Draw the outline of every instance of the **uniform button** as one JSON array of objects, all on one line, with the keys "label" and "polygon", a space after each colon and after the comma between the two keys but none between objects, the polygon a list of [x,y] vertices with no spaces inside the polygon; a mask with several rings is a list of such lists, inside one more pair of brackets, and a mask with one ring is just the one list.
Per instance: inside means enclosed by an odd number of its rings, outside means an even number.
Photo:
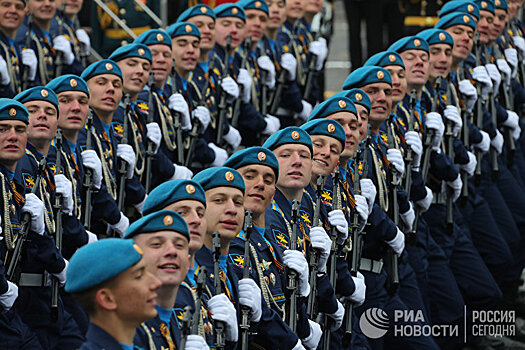
[{"label": "uniform button", "polygon": [[259,243],[257,244],[259,248],[261,247],[261,243]]},{"label": "uniform button", "polygon": [[126,40],[122,40],[121,42],[121,46],[123,46],[127,45],[127,41]]},{"label": "uniform button", "polygon": [[125,8],[121,8],[119,11],[120,14],[125,15],[126,13],[126,9]]},{"label": "uniform button", "polygon": [[123,24],[126,24],[126,19],[123,19],[121,20]]}]

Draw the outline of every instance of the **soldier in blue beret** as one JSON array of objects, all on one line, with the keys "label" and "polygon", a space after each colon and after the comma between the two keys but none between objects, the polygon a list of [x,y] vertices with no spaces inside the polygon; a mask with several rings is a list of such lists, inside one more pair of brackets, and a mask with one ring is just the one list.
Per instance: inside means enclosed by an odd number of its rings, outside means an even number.
[{"label": "soldier in blue beret", "polygon": [[448,32],[454,38],[454,47],[452,53],[453,58],[452,69],[453,72],[457,72],[463,60],[467,58],[471,52],[474,44],[474,33],[476,29],[476,23],[475,18],[464,12],[452,12],[440,18],[440,19],[435,26],[436,29],[442,29]]},{"label": "soldier in blue beret", "polygon": [[451,13],[458,12],[463,12],[468,14],[474,18],[478,21],[480,17],[479,8],[475,1],[465,0],[453,0],[449,1],[442,6],[438,14],[439,18],[441,18]]},{"label": "soldier in blue beret", "polygon": [[79,249],[71,259],[67,275],[66,292],[71,293],[89,316],[90,324],[86,336],[86,341],[80,349],[115,349],[132,348],[136,329],[140,324],[158,315],[156,306],[157,291],[162,284],[147,268],[147,263],[143,256],[143,250],[131,240],[109,238],[87,245]]},{"label": "soldier in blue beret", "polygon": [[483,44],[488,44],[490,40],[490,33],[492,30],[492,25],[494,18],[494,4],[493,0],[475,0],[474,2],[478,5],[479,9],[480,16],[477,22],[477,31],[480,35],[480,42]]}]

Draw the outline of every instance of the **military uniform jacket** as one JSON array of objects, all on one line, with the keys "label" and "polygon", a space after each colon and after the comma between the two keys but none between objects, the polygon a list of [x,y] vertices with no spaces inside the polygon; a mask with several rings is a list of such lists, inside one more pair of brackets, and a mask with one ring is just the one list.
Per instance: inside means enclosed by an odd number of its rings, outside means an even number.
[{"label": "military uniform jacket", "polygon": [[9,75],[11,80],[10,84],[4,85],[0,85],[0,96],[11,98],[21,91],[21,81],[22,71],[21,52],[13,39],[6,37],[0,30],[0,54],[4,59],[6,61]]},{"label": "military uniform jacket", "polygon": [[119,342],[111,336],[111,335],[101,328],[90,322],[86,337],[86,342],[81,346],[80,350],[99,350],[103,349],[108,350],[121,350],[123,349]]},{"label": "military uniform jacket", "polygon": [[152,350],[161,349],[169,349],[175,345],[175,349],[179,349],[181,333],[175,314],[173,312],[169,322],[169,326],[164,322],[160,318],[158,315],[152,319],[142,323],[137,329],[137,331],[135,335],[133,344],[135,348]]},{"label": "military uniform jacket", "polygon": [[51,23],[51,27],[50,32],[53,37],[63,34],[71,43],[71,48],[75,58],[72,64],[68,68],[71,74],[74,74],[80,76],[83,71],[85,67],[82,61],[88,57],[82,58],[82,53],[81,46],[83,45],[77,38],[75,30],[75,23],[68,19],[63,16],[57,11],[57,14],[54,18]]}]

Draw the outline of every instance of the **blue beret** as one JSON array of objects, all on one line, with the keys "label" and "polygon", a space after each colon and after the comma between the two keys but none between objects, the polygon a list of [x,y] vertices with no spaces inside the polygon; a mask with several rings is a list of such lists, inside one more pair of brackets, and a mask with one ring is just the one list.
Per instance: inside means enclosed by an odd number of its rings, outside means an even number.
[{"label": "blue beret", "polygon": [[124,59],[133,57],[142,58],[148,60],[151,64],[152,60],[152,54],[150,49],[145,45],[137,43],[132,43],[120,47],[115,50],[109,57],[109,59],[118,62]]},{"label": "blue beret", "polygon": [[453,47],[454,45],[454,40],[452,36],[447,32],[441,29],[430,28],[419,33],[418,32],[418,36],[426,40],[429,45],[440,44],[447,44]]},{"label": "blue beret", "polygon": [[472,1],[458,0],[451,0],[453,1],[446,2],[441,8],[439,12],[439,18],[444,17],[444,16],[454,12],[464,12],[469,14],[479,20],[480,14],[478,5]]},{"label": "blue beret", "polygon": [[237,2],[238,5],[243,7],[244,10],[252,10],[252,9],[256,10],[260,10],[264,12],[268,15],[269,15],[269,8],[265,0],[242,0]]},{"label": "blue beret", "polygon": [[494,1],[495,7],[495,9],[499,9],[507,11],[508,9],[508,5],[506,0],[496,0]]},{"label": "blue beret", "polygon": [[394,65],[400,66],[405,69],[405,66],[403,60],[397,52],[389,50],[390,51],[386,51],[378,53],[369,58],[365,63],[364,66],[375,66],[384,67]]},{"label": "blue beret", "polygon": [[468,26],[475,30],[477,25],[473,17],[468,14],[464,12],[454,12],[446,15],[440,18],[436,24],[434,28],[439,29],[446,29],[453,26],[458,25],[463,25]]},{"label": "blue beret", "polygon": [[45,101],[51,103],[56,109],[58,113],[59,110],[59,104],[58,99],[54,91],[48,87],[38,86],[26,90],[19,93],[13,99],[23,104],[30,101]]},{"label": "blue beret", "polygon": [[417,36],[409,36],[400,39],[392,44],[388,49],[388,51],[394,51],[398,53],[401,53],[408,50],[420,50],[424,51],[428,53],[429,51],[429,46],[427,42],[423,39]]},{"label": "blue beret", "polygon": [[280,146],[286,144],[301,144],[307,146],[313,155],[313,148],[310,136],[302,129],[298,127],[291,126],[277,132],[272,135],[264,142],[263,146],[273,151]]},{"label": "blue beret", "polygon": [[353,88],[360,88],[369,84],[383,82],[392,85],[392,81],[390,73],[385,69],[381,67],[375,66],[368,66],[364,67],[361,67],[353,71],[346,79],[343,84],[342,89],[345,90],[349,90]]},{"label": "blue beret", "polygon": [[309,135],[320,135],[329,136],[338,140],[341,144],[343,150],[345,147],[346,139],[346,135],[344,130],[340,123],[336,121],[330,119],[326,119],[322,118],[322,119],[311,120],[301,126],[301,129],[305,130]]},{"label": "blue beret", "polygon": [[168,45],[171,49],[172,42],[170,37],[164,30],[156,29],[151,29],[139,35],[133,42],[136,43],[143,44],[147,46],[161,44]]},{"label": "blue beret", "polygon": [[244,166],[256,164],[257,165],[264,165],[270,167],[274,172],[277,180],[279,172],[279,166],[278,161],[276,157],[270,149],[263,147],[250,147],[236,152],[228,158],[224,164],[224,166],[229,167],[234,169],[238,169]]},{"label": "blue beret", "polygon": [[46,86],[47,87],[55,92],[57,95],[62,92],[69,91],[77,91],[85,93],[89,96],[89,89],[85,80],[80,77],[76,75],[71,74],[67,74],[56,78],[50,81]]},{"label": "blue beret", "polygon": [[185,11],[180,14],[176,21],[177,22],[183,22],[187,21],[187,19],[200,15],[205,15],[210,17],[214,19],[215,21],[215,14],[212,8],[207,5],[203,4],[199,4],[185,10]]},{"label": "blue beret", "polygon": [[130,225],[125,233],[124,238],[129,239],[139,234],[146,233],[151,233],[161,231],[173,231],[182,234],[189,242],[190,238],[189,230],[185,221],[181,215],[171,210],[160,210],[149,214],[139,219]]},{"label": "blue beret", "polygon": [[243,8],[237,4],[231,3],[227,3],[220,5],[215,8],[214,11],[216,18],[229,17],[235,17],[240,19],[244,21],[246,20],[245,12]]},{"label": "blue beret", "polygon": [[197,26],[191,23],[187,22],[178,22],[173,24],[167,28],[166,33],[172,38],[178,37],[180,36],[189,35],[194,36],[200,39],[201,36],[200,31]]},{"label": "blue beret", "polygon": [[131,240],[116,238],[107,238],[81,247],[75,252],[69,262],[66,274],[66,281],[65,290],[70,293],[75,293],[84,291],[96,286],[118,275],[138,263],[142,258],[142,250]]},{"label": "blue beret", "polygon": [[[28,124],[28,116],[29,114],[27,108],[20,102],[18,100],[5,98],[0,98],[0,120],[16,120],[21,121]],[[39,88],[42,89],[42,87]]]},{"label": "blue beret", "polygon": [[234,169],[227,167],[211,167],[213,168],[208,168],[200,172],[193,177],[193,180],[201,185],[205,191],[218,187],[232,187],[241,190],[244,195],[245,187],[244,181],[240,173],[239,173]]},{"label": "blue beret", "polygon": [[349,99],[345,97],[336,96],[332,96],[327,100],[316,106],[313,110],[308,119],[309,121],[316,119],[325,118],[335,113],[340,112],[347,112],[352,113],[357,116],[357,111],[353,102]]},{"label": "blue beret", "polygon": [[364,107],[369,111],[370,111],[371,107],[371,101],[368,95],[362,90],[357,88],[354,88],[350,90],[344,90],[340,92],[333,95],[332,94],[332,98],[346,97],[350,99],[355,105],[358,104]]},{"label": "blue beret", "polygon": [[104,59],[94,63],[90,65],[82,72],[81,77],[86,82],[93,77],[98,75],[109,74],[113,74],[117,76],[122,79],[123,79],[121,70],[119,66],[113,61],[108,59]]},{"label": "blue beret", "polygon": [[162,183],[150,192],[145,201],[142,211],[144,215],[160,210],[173,203],[184,200],[195,200],[201,202],[206,206],[206,201],[204,189],[197,182],[190,180],[173,180]]},{"label": "blue beret", "polygon": [[474,0],[474,3],[478,5],[480,11],[487,11],[492,13],[493,15],[495,12],[494,2],[491,0]]}]

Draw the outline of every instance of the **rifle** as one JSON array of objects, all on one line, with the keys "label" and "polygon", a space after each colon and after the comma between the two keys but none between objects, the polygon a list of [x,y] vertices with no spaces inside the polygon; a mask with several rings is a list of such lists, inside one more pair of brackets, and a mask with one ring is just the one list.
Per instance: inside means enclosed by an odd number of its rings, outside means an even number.
[{"label": "rifle", "polygon": [[[185,345],[187,340],[187,338],[190,333],[190,324],[192,316],[191,307],[189,306],[185,306],[183,316],[181,324],[181,336],[180,347],[181,349],[185,349]],[[196,309],[195,313],[199,314],[200,310],[197,310]]]},{"label": "rifle", "polygon": [[[524,58],[519,49],[517,50],[518,56],[519,68],[521,80],[520,78],[520,84],[521,86],[525,86],[525,65],[523,64],[523,60]],[[510,24],[510,28],[512,32],[514,35],[518,35],[519,31],[514,21],[510,20],[509,22]],[[504,31],[504,33],[506,33],[509,37],[507,27]],[[507,39],[511,42],[512,42],[512,38]]]},{"label": "rifle", "polygon": [[[147,144],[145,164],[145,190],[148,194],[151,188],[152,165],[155,149],[155,145],[152,141],[148,139]],[[148,110],[147,123],[154,123],[154,109],[153,102],[154,94],[153,90],[154,86],[154,72],[150,72],[148,84],[149,88],[148,101]]]},{"label": "rifle", "polygon": [[[449,158],[454,162],[454,144],[453,125],[452,121],[447,119],[446,122],[445,137],[446,153]],[[446,209],[446,227],[448,233],[451,234],[453,233],[454,220],[453,213],[453,202],[452,193],[449,188],[447,188]],[[449,105],[452,100],[452,95],[450,90],[450,86],[448,81],[446,81],[447,87],[447,105]]]},{"label": "rifle", "polygon": [[[482,101],[480,84],[476,84],[476,89],[478,98],[476,102],[476,125],[481,131],[483,128],[483,122]],[[476,157],[477,163],[474,176],[474,180],[476,185],[480,184],[482,173],[481,167],[481,163],[483,155],[482,155],[481,151],[476,151]],[[475,42],[476,53],[475,58],[475,65],[478,66],[480,65],[480,37],[479,32],[476,33]]]},{"label": "rifle", "polygon": [[[232,123],[231,123],[234,128],[237,128],[241,105],[242,100],[242,96],[244,92],[244,86],[241,85],[239,88],[239,98],[235,102],[233,110],[232,119]],[[249,36],[244,40],[243,51],[243,56],[242,56],[240,68],[245,68],[247,63],[247,58],[248,58],[252,43],[251,36]],[[266,77],[264,74],[264,80]],[[226,63],[229,64],[229,62]]]},{"label": "rifle", "polygon": [[[226,121],[227,105],[227,93],[222,88],[221,92],[220,99],[218,106],[219,112],[219,118],[217,122],[216,135],[216,143],[219,148],[222,144],[224,131],[224,126]],[[231,33],[227,37],[226,41],[225,64],[225,68],[221,80],[229,75],[230,58],[231,44]]]},{"label": "rifle", "polygon": [[[308,68],[308,73],[305,86],[303,97],[304,100],[308,100],[310,94],[312,89],[314,79],[317,74],[316,68],[316,64],[317,56],[313,54],[310,56],[310,60]],[[320,29],[323,25],[326,9],[323,7],[321,14]],[[315,41],[319,40],[321,33],[321,29],[315,33],[314,40]]]},{"label": "rifle", "polygon": [[[58,77],[62,75],[63,65],[64,65],[63,58],[63,54],[60,50],[56,52],[55,61],[55,73],[54,77]],[[62,27],[66,24],[62,23],[59,27],[58,32],[58,36],[64,35],[63,34],[64,28]],[[66,6],[65,0],[62,4],[61,8],[62,16],[64,16],[65,10],[65,4]]]},{"label": "rifle", "polygon": [[[405,183],[405,189],[409,199],[410,197],[412,179],[411,172],[412,174],[413,160],[413,153],[412,148],[408,147],[407,153],[405,158],[407,166],[406,176]],[[410,111],[408,123],[408,131],[414,131],[415,110],[417,101],[417,92],[414,88],[410,94],[410,101],[409,103],[410,107]]]},{"label": "rifle", "polygon": [[[294,332],[296,332],[297,326],[297,301],[298,275],[296,271],[288,268],[287,273],[287,284],[286,288],[289,293],[288,308],[288,320],[287,322],[290,328]],[[290,239],[290,250],[297,250],[297,232],[299,216],[299,204],[298,200],[294,199],[292,203],[291,214],[292,231]]]},{"label": "rifle", "polygon": [[[31,35],[33,23],[33,14],[31,11],[28,16],[27,23],[27,31],[25,39],[25,45],[26,49],[30,49],[31,47],[31,42],[32,40]],[[24,91],[29,88],[29,73],[30,67],[28,66],[24,66],[22,77],[22,91]]]},{"label": "rifle", "polygon": [[[23,245],[26,240],[29,233],[31,222],[31,214],[27,212],[23,212],[21,216],[20,230],[18,236],[7,271],[6,277],[10,281],[16,284],[18,284],[20,277],[20,264]],[[38,171],[34,186],[31,191],[31,193],[36,194],[37,192],[43,177],[47,163],[46,157],[43,157],[40,161],[38,167]]]},{"label": "rifle", "polygon": [[261,74],[261,83],[262,87],[261,96],[261,114],[266,117],[268,106],[268,87],[266,83],[267,83],[267,71],[263,70]]},{"label": "rifle", "polygon": [[[56,193],[55,197],[55,201],[53,206],[56,212],[55,222],[56,226],[55,231],[55,242],[57,250],[60,252],[62,248],[62,236],[63,232],[62,221],[62,196],[60,193]],[[55,323],[58,319],[58,306],[59,286],[59,282],[57,278],[52,278],[51,303],[51,318]],[[62,133],[61,129],[57,129],[56,142],[57,155],[55,164],[56,166],[56,174],[61,174],[61,162],[62,146],[63,142],[62,137]]]},{"label": "rifle", "polygon": [[206,285],[207,271],[206,266],[201,266],[198,273],[196,281],[196,290],[197,296],[195,306],[195,310],[192,319],[192,323],[191,334],[198,334],[198,330],[199,326],[202,301],[203,292]]},{"label": "rifle", "polygon": [[[86,54],[86,46],[83,42],[79,42],[80,48],[80,61],[83,67],[87,67],[88,60],[89,54]],[[76,16],[74,23],[74,28],[79,29],[80,27],[78,16]]]},{"label": "rifle", "polygon": [[[469,134],[468,121],[473,113],[465,111],[462,115],[462,119],[463,125],[461,132],[462,132],[462,142],[467,149],[471,148],[470,147]],[[463,185],[462,187],[461,196],[460,194],[461,199],[460,204],[465,204],[467,200],[469,195],[468,184],[468,173],[464,170],[460,170]]]},{"label": "rifle", "polygon": [[[178,164],[184,164],[184,154],[182,129],[181,114],[178,112],[173,110],[169,110],[173,117],[174,125],[176,136],[176,147],[177,151],[176,155]],[[172,63],[172,69],[171,73],[172,81],[172,93],[176,93],[176,78],[175,61],[173,58]]]},{"label": "rifle", "polygon": [[[118,206],[121,212],[123,211],[125,206],[125,192],[127,175],[128,165],[125,161],[121,159],[119,165],[118,172],[120,176],[119,190],[118,197]],[[131,112],[131,106],[130,95],[126,94],[124,99],[125,109],[123,125],[123,135],[120,144],[128,144],[129,113]]]},{"label": "rifle", "polygon": [[[496,148],[491,146],[489,154],[491,167],[491,172],[492,180],[494,181],[497,179],[499,171],[498,158],[498,154]],[[492,118],[492,121],[495,127],[497,127],[497,112],[495,102],[495,97],[496,91],[491,91],[489,98],[489,107]],[[486,45],[484,48],[484,55],[487,62],[489,62],[489,57],[488,51]],[[480,50],[479,55],[483,55]]]},{"label": "rifle", "polygon": [[[316,297],[317,291],[315,287],[317,284],[317,278],[319,259],[319,249],[312,249],[310,253],[310,260],[309,264],[310,276],[309,283],[311,287],[310,293],[308,297],[307,309],[307,313],[310,319],[314,320],[317,319],[315,308]],[[319,226],[321,208],[322,204],[321,199],[323,187],[325,180],[324,175],[318,174],[316,182],[316,201],[313,216],[312,224],[312,228]]]},{"label": "rifle", "polygon": [[[222,289],[220,275],[219,259],[221,254],[220,249],[221,245],[220,240],[220,234],[216,230],[213,234],[212,242],[214,262],[214,281],[215,295],[218,295],[222,293]],[[224,350],[226,344],[225,335],[225,323],[222,321],[215,321],[215,337],[214,344],[216,348],[220,350]]]},{"label": "rifle", "polygon": [[[88,231],[91,226],[92,198],[93,187],[93,173],[91,168],[85,168],[85,173],[83,187],[85,195],[83,217],[83,225]],[[86,141],[86,150],[92,150],[92,134],[93,118],[91,109],[89,109],[86,126],[87,126]]]},{"label": "rifle", "polygon": [[[247,279],[250,278],[250,238],[252,233],[253,225],[253,214],[251,210],[247,210],[245,214],[245,224],[244,228],[245,236],[244,259],[243,272],[243,279]],[[241,305],[241,321],[239,325],[241,332],[241,350],[247,350],[249,341],[248,339],[250,326],[251,313],[251,309],[245,305]]]},{"label": "rifle", "polygon": [[[399,285],[398,256],[390,246],[387,251],[387,258],[390,270],[388,275],[387,288],[389,295],[394,295]],[[399,220],[399,211],[397,193],[398,174],[395,167],[391,166],[389,175],[390,179],[390,202],[392,205],[389,209],[391,218],[396,226],[398,226]],[[388,148],[396,148],[392,128],[393,128],[391,119],[387,123],[388,135]]]}]

